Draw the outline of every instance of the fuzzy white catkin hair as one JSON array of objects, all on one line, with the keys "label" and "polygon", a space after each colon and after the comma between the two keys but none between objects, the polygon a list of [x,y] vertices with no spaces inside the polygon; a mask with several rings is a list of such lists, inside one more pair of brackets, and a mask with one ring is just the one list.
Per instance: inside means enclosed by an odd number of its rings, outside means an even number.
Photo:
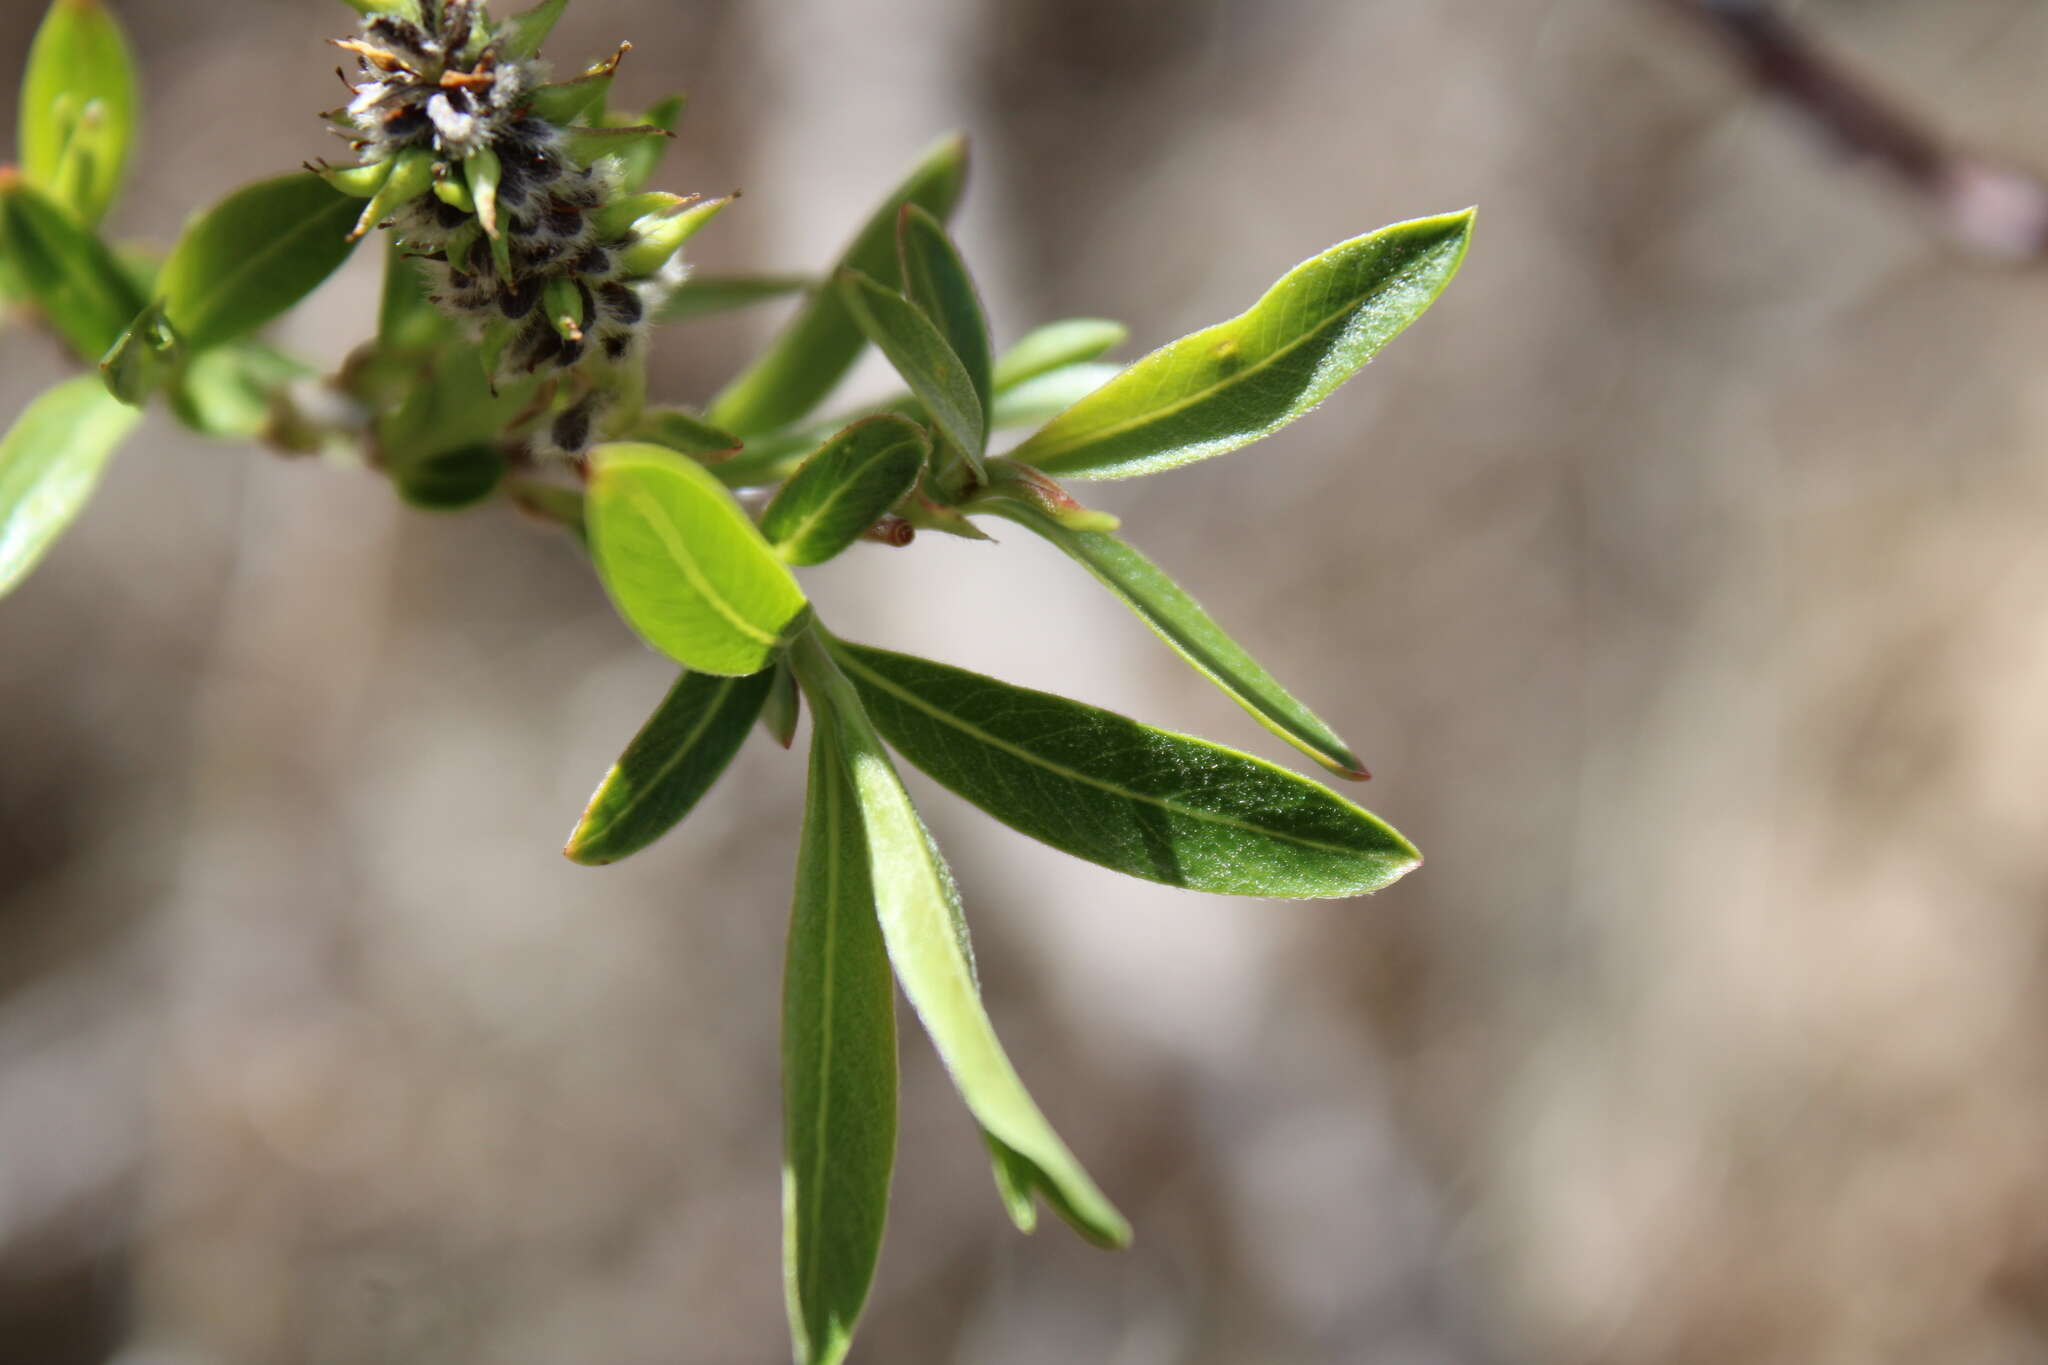
[{"label": "fuzzy white catkin hair", "polygon": [[[433,301],[483,347],[494,384],[541,374],[575,372],[582,391],[553,414],[542,443],[554,453],[579,454],[613,393],[600,377],[631,358],[654,314],[683,279],[684,268],[675,254],[629,271],[625,253],[645,238],[628,226],[601,235],[594,216],[623,195],[617,159],[601,156],[586,166],[570,153],[566,130],[538,115],[533,105],[548,87],[545,65],[510,51],[478,0],[420,0],[416,18],[388,12],[367,18],[357,37],[337,44],[358,57],[359,70],[345,115],[362,166],[329,179],[364,176],[356,191],[373,195],[363,227],[381,216],[420,265]],[[489,166],[492,203],[468,193],[480,166]]]}]

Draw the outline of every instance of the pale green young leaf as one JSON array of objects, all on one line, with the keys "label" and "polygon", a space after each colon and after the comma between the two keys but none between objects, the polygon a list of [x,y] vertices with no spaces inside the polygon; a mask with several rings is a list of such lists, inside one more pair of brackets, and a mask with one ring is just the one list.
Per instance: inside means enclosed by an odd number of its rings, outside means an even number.
[{"label": "pale green young leaf", "polygon": [[987,322],[978,291],[957,248],[938,219],[915,204],[905,204],[899,214],[898,253],[904,294],[933,322],[967,375],[982,413],[986,413],[993,399],[993,358]]},{"label": "pale green young leaf", "polygon": [[1074,318],[1048,324],[1032,331],[1004,352],[995,365],[993,380],[995,390],[1000,394],[1045,373],[1094,360],[1127,340],[1128,330],[1122,323],[1102,319]]},{"label": "pale green young leaf", "polygon": [[158,276],[158,290],[171,321],[188,347],[197,352],[257,329],[305,297],[347,259],[355,244],[348,235],[357,216],[357,205],[313,174],[299,173],[246,185],[190,223]]},{"label": "pale green young leaf", "polygon": [[563,852],[573,862],[595,866],[617,861],[649,845],[686,817],[729,764],[770,694],[773,669],[746,676],[721,676],[685,671],[598,785]]},{"label": "pale green young leaf", "polygon": [[1116,365],[1098,362],[1078,362],[1047,371],[1019,382],[997,395],[992,416],[992,427],[999,429],[1041,425],[1090,395],[1122,372]]},{"label": "pale green young leaf", "polygon": [[787,947],[783,1003],[784,1158],[783,1171],[785,1301],[799,1365],[837,1365],[848,1349],[874,1272],[885,1224],[896,1136],[897,1062],[892,978],[878,920],[861,805],[828,718],[814,728],[805,819]]},{"label": "pale green young leaf", "polygon": [[152,304],[139,313],[108,350],[98,366],[109,392],[120,401],[135,406],[143,404],[170,376],[182,361],[182,345],[167,321],[160,304]]},{"label": "pale green young leaf", "polygon": [[875,898],[883,936],[896,977],[935,1045],[966,1105],[989,1137],[1015,1155],[999,1187],[1012,1208],[1025,1185],[1047,1193],[1049,1201],[1085,1238],[1109,1247],[1128,1244],[1129,1225],[1103,1195],[1044,1118],[997,1039],[980,996],[967,930],[952,877],[888,758],[854,690],[812,630],[799,637],[789,655],[818,721],[834,737],[861,804]]},{"label": "pale green young leaf", "polygon": [[1382,821],[1313,782],[1259,759],[1200,739],[1157,729],[1083,703],[910,656],[834,641],[832,654],[858,688],[874,726],[911,762],[1000,821],[1067,853],[1137,877],[1200,891],[1285,898],[1345,897],[1379,890],[1420,864],[1415,848]]},{"label": "pale green young leaf", "polygon": [[1264,726],[1337,774],[1356,781],[1369,776],[1364,766],[1334,730],[1288,692],[1256,660],[1230,637],[1198,602],[1138,550],[1114,534],[1068,528],[1041,511],[1015,502],[988,502],[986,507],[1048,540],[1094,575],[1191,665],[1218,686]]},{"label": "pale green young leaf", "polygon": [[800,565],[820,564],[842,552],[913,489],[931,448],[922,428],[903,418],[884,415],[858,421],[833,436],[800,466],[766,509],[760,526],[763,534],[788,563]]},{"label": "pale green young leaf", "polygon": [[670,297],[657,316],[659,321],[667,323],[685,321],[776,301],[815,287],[818,281],[803,275],[714,275],[692,274]]},{"label": "pale green young leaf", "polygon": [[972,463],[977,462],[986,438],[986,417],[966,367],[930,318],[905,296],[857,270],[842,270],[837,280],[843,298],[861,330],[879,347],[907,384],[940,432]]},{"label": "pale green young leaf", "polygon": [[[712,422],[747,438],[801,422],[838,385],[857,360],[865,340],[840,291],[827,286],[812,294],[763,355],[719,394],[707,413]],[[861,271],[890,286],[898,280],[895,234],[898,213],[904,203],[915,203],[944,220],[957,202],[966,176],[966,143],[958,136],[947,138],[929,151],[906,179],[883,202],[853,240],[837,264]]]},{"label": "pale green young leaf", "polygon": [[140,413],[110,395],[96,373],[67,380],[33,400],[0,442],[0,597],[21,581],[85,506],[114,450],[140,419]]},{"label": "pale green young leaf", "polygon": [[129,47],[118,21],[103,0],[53,0],[30,48],[21,91],[19,141],[21,173],[88,227],[102,219],[119,190],[134,144],[138,104],[136,75]]},{"label": "pale green young leaf", "polygon": [[19,281],[55,330],[64,337],[81,360],[96,365],[140,313],[146,301],[120,263],[91,230],[82,226],[71,214],[11,171],[0,167],[0,242],[17,271]]},{"label": "pale green young leaf", "polygon": [[[673,140],[669,137],[648,137],[633,141],[613,152],[619,164],[619,184],[622,193],[630,194],[642,191],[657,171]],[[687,98],[677,94],[659,101],[639,115],[610,115],[603,120],[604,126],[653,128],[672,135],[677,130],[687,107]]]},{"label": "pale green young leaf", "polygon": [[804,595],[788,570],[722,484],[698,463],[661,447],[642,443],[615,443],[594,448],[586,502],[588,528],[598,571],[619,613],[650,645],[695,671],[725,675],[753,674],[767,667],[809,613]]},{"label": "pale green young leaf", "polygon": [[1011,453],[1055,477],[1120,478],[1155,472],[1228,452],[1269,434],[1315,407],[1428,308],[1455,274],[1469,242],[1473,214],[1469,211],[1394,225],[1333,247],[1290,271],[1246,313],[1156,350],[1048,424]]},{"label": "pale green young leaf", "polygon": [[205,435],[256,439],[263,434],[273,418],[272,398],[296,381],[313,377],[318,371],[312,366],[256,338],[243,338],[194,355],[173,377],[168,394],[170,411],[186,426]]}]

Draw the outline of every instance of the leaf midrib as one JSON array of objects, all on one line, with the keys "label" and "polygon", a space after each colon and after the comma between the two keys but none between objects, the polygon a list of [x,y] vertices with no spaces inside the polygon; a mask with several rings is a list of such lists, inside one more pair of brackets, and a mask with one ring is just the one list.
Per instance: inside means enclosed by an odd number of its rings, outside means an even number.
[{"label": "leaf midrib", "polygon": [[828,513],[850,497],[868,471],[901,446],[911,444],[908,440],[899,440],[881,448],[855,467],[851,475],[827,493],[811,511],[802,515],[794,528],[777,538],[777,549],[800,550],[806,538],[825,518]]},{"label": "leaf midrib", "polygon": [[1051,761],[1007,741],[998,738],[951,713],[938,709],[860,662],[849,652],[840,652],[843,663],[909,705],[979,741],[1051,773],[1125,799],[1149,805],[1202,822],[1229,827],[1291,843],[1299,847],[1353,857],[1368,857],[1372,854],[1346,845],[1330,844],[1123,788]]}]

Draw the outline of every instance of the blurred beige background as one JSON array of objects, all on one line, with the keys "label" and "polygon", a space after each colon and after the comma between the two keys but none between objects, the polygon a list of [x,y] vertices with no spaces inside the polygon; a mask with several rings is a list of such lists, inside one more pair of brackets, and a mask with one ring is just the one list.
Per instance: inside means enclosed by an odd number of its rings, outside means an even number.
[{"label": "blurred beige background", "polygon": [[[1093,494],[1353,742],[1378,774],[1363,796],[1426,849],[1429,866],[1371,902],[1282,906],[1178,894],[1066,861],[919,786],[964,885],[995,1017],[1042,1103],[1140,1231],[1123,1256],[1007,1227],[974,1134],[920,1036],[905,1027],[904,1129],[889,1243],[856,1360],[997,1365],[2018,1362],[2048,1359],[2048,1068],[2042,1065],[2048,864],[2048,293],[2038,272],[1962,260],[1874,179],[1838,164],[1664,10],[1620,0],[780,0],[579,0],[550,50],[566,66],[630,36],[626,100],[688,88],[694,104],[662,184],[747,194],[696,249],[706,269],[821,264],[926,141],[965,127],[978,161],[961,233],[1004,340],[1063,314],[1126,318],[1141,350],[1236,311],[1300,257],[1385,221],[1480,203],[1480,232],[1464,274],[1433,313],[1324,410],[1251,453]],[[496,510],[443,519],[403,509],[372,479],[195,442],[152,417],[79,527],[0,614],[0,1362],[174,1365],[754,1362],[779,1359],[777,987],[802,764],[757,740],[691,822],[629,865],[590,872],[555,853],[587,793],[671,674],[626,635],[566,546]],[[1287,757],[1069,565],[1015,538],[864,549],[811,581],[838,628]],[[114,226],[157,239],[231,186],[323,153],[341,4],[124,0],[147,69],[148,157]],[[2016,0],[1813,0],[1795,10],[1828,44],[1960,138],[2048,166],[2048,6]],[[675,332],[660,349],[659,397],[701,401],[776,321],[767,314]],[[281,331],[331,361],[369,330],[375,257],[366,253]],[[0,417],[64,370],[49,343],[0,333]],[[0,20],[8,87],[41,3],[6,0]]]}]

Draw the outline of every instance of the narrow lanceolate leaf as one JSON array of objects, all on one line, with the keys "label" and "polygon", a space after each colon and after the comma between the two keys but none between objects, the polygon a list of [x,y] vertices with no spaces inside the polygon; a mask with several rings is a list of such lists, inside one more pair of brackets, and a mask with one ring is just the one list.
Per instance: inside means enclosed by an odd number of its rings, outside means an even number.
[{"label": "narrow lanceolate leaf", "polygon": [[877,916],[860,801],[827,723],[813,734],[809,789],[786,959],[783,1014],[784,1144],[783,1186],[785,1291],[796,1360],[802,1365],[837,1365],[848,1349],[871,1281],[884,1229],[895,1146],[897,1077],[893,982]]},{"label": "narrow lanceolate leaf", "polygon": [[723,772],[761,712],[773,679],[773,669],[746,676],[721,676],[685,671],[600,783],[563,851],[570,860],[592,866],[615,862],[651,844],[688,814]]},{"label": "narrow lanceolate leaf", "polygon": [[786,561],[799,565],[820,564],[842,552],[913,489],[929,452],[929,443],[919,425],[897,416],[880,416],[857,422],[833,436],[796,471],[768,507],[761,522],[762,533]]},{"label": "narrow lanceolate leaf", "polygon": [[671,295],[657,317],[661,322],[678,322],[768,303],[800,293],[815,286],[816,280],[804,275],[693,275]]},{"label": "narrow lanceolate leaf", "polygon": [[[713,423],[747,437],[765,433],[801,420],[815,409],[855,364],[865,339],[840,293],[829,286],[814,293],[761,357],[722,391],[707,413]],[[942,219],[950,215],[965,182],[966,146],[963,139],[952,136],[934,147],[865,224],[838,263],[893,286],[898,280],[895,239],[898,212],[904,203],[915,203]]]},{"label": "narrow lanceolate leaf", "polygon": [[677,408],[654,408],[646,411],[635,426],[634,437],[687,455],[714,460],[726,458],[738,452],[742,446],[740,438],[713,426],[693,413]]},{"label": "narrow lanceolate leaf", "polygon": [[1343,897],[1379,890],[1419,865],[1419,855],[1405,839],[1375,817],[1313,782],[1259,759],[1189,736],[1159,730],[1079,702],[1023,688],[929,660],[836,642],[832,653],[859,688],[875,727],[911,762],[997,819],[1070,854],[1137,877],[1201,891],[1286,898]]},{"label": "narrow lanceolate leaf", "polygon": [[599,573],[619,613],[650,645],[693,670],[720,675],[750,675],[767,667],[808,614],[805,597],[789,572],[724,486],[698,463],[656,445],[618,442],[593,449],[587,499],[587,523]]},{"label": "narrow lanceolate leaf", "polygon": [[1340,776],[1360,781],[1370,774],[1335,731],[1289,693],[1214,621],[1205,608],[1138,550],[1116,536],[1095,531],[1071,529],[1038,509],[1007,502],[987,507],[1045,538],[1093,574],[1189,663],[1240,704],[1263,725]]},{"label": "narrow lanceolate leaf", "polygon": [[839,275],[839,290],[862,331],[883,351],[940,430],[971,462],[979,457],[986,439],[986,416],[965,365],[930,318],[902,294],[855,270],[846,270]]},{"label": "narrow lanceolate leaf", "polygon": [[9,168],[0,168],[0,241],[23,287],[39,306],[51,326],[66,339],[80,359],[96,365],[143,308],[145,300],[128,275],[98,237],[48,197],[28,184]]},{"label": "narrow lanceolate leaf", "polygon": [[355,244],[347,237],[359,211],[356,204],[312,174],[302,173],[259,182],[239,190],[189,224],[164,266],[157,285],[171,321],[190,348],[199,351],[257,329],[300,301],[346,260]]},{"label": "narrow lanceolate leaf", "polygon": [[1473,214],[1469,211],[1399,224],[1341,244],[1291,270],[1246,313],[1158,349],[1047,425],[1012,453],[1018,459],[1059,477],[1119,478],[1145,474],[1218,455],[1262,438],[1315,407],[1428,308],[1457,271],[1469,240]]},{"label": "narrow lanceolate leaf", "polygon": [[1039,426],[1064,412],[1115,378],[1121,372],[1116,365],[1097,362],[1077,362],[1035,375],[999,392],[995,400],[991,423],[994,429],[1008,429],[1023,426]]},{"label": "narrow lanceolate leaf", "polygon": [[97,374],[70,379],[33,400],[0,443],[0,597],[10,591],[32,568],[86,504],[111,454],[140,418],[138,412],[109,395]]},{"label": "narrow lanceolate leaf", "polygon": [[876,904],[885,944],[899,983],[934,1043],[965,1103],[990,1139],[1012,1154],[1000,1187],[1012,1211],[1037,1189],[1084,1237],[1106,1246],[1123,1246],[1129,1241],[1129,1225],[1098,1189],[1037,1108],[996,1037],[980,996],[968,935],[953,880],[880,743],[857,695],[813,630],[798,638],[790,655],[819,723],[833,736],[860,801]]},{"label": "narrow lanceolate leaf", "polygon": [[1076,318],[1051,323],[1032,331],[1007,350],[995,364],[993,383],[998,392],[1006,391],[1047,372],[1094,360],[1127,340],[1128,330],[1122,323],[1102,319]]},{"label": "narrow lanceolate leaf", "polygon": [[21,173],[87,225],[98,223],[119,190],[134,142],[137,106],[137,83],[130,51],[119,24],[102,0],[53,0],[31,46],[21,92],[19,134]]},{"label": "narrow lanceolate leaf", "polygon": [[934,323],[967,374],[981,409],[985,414],[993,398],[993,368],[992,349],[983,307],[969,272],[942,224],[929,212],[907,203],[900,212],[898,231],[899,265],[904,283],[903,293]]}]

